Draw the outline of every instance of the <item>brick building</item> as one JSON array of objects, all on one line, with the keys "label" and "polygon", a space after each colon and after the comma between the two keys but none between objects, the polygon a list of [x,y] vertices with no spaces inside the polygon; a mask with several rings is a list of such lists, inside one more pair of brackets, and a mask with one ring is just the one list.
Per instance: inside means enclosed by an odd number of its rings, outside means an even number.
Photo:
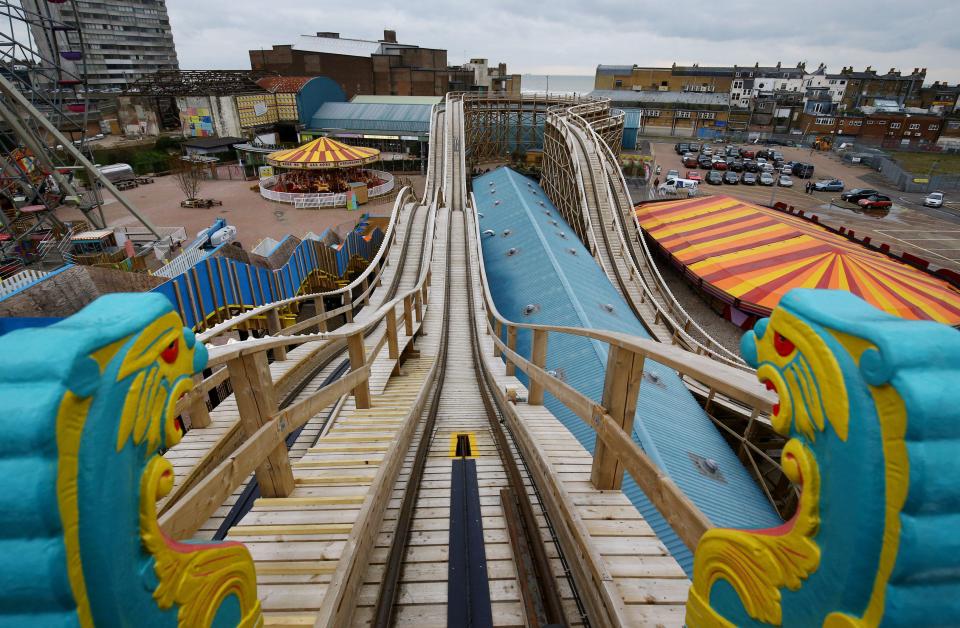
[{"label": "brick building", "polygon": [[900,147],[920,148],[938,142],[944,125],[944,118],[934,114],[911,114],[896,112],[876,112],[865,115],[821,115],[805,113],[799,115],[794,127],[801,130],[805,135],[832,136],[838,141],[850,140],[860,143],[891,148]]},{"label": "brick building", "polygon": [[910,74],[904,74],[892,67],[886,74],[879,74],[869,66],[863,72],[855,72],[852,67],[843,67],[837,77],[847,82],[840,109],[850,111],[865,106],[873,105],[875,100],[894,100],[901,106],[908,105],[918,99],[926,74],[926,68],[914,68]]},{"label": "brick building", "polygon": [[[327,76],[337,82],[349,97],[359,94],[413,96],[443,96],[449,91],[466,91],[477,89],[473,68],[448,66],[447,51],[398,43],[395,31],[385,30],[383,39],[378,41],[344,38],[334,32],[320,32],[313,36],[303,36],[293,45],[274,45],[271,50],[249,50],[252,69],[292,76]],[[519,86],[519,75],[516,81]]]}]

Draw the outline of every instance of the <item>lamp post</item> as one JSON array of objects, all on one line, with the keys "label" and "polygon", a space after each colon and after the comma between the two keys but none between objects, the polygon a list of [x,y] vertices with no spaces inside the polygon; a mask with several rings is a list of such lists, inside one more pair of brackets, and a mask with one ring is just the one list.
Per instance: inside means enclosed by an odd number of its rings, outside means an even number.
[{"label": "lamp post", "polygon": [[928,173],[926,188],[928,194],[931,190],[932,182],[932,178],[935,168],[939,162],[935,160],[932,164]]}]

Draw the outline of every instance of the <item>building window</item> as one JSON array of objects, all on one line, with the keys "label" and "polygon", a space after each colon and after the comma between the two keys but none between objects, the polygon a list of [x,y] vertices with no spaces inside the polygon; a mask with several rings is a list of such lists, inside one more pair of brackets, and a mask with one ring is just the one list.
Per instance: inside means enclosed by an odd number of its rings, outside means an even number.
[{"label": "building window", "polygon": [[928,126],[928,130],[931,131],[936,131],[940,128],[938,124],[932,124]]},{"label": "building window", "polygon": [[645,110],[643,111],[643,115],[647,117],[651,117],[655,118],[660,116],[660,110],[650,109],[649,110]]},{"label": "building window", "polygon": [[947,121],[947,126],[946,128],[950,130],[955,130],[960,129],[960,120],[954,120],[950,121]]},{"label": "building window", "polygon": [[675,115],[676,118],[680,118],[685,119],[691,118],[691,112],[687,111],[677,111]]},{"label": "building window", "polygon": [[901,123],[897,122],[891,122],[890,124],[890,128],[893,129],[898,129],[901,127]]},{"label": "building window", "polygon": [[715,113],[713,112],[700,112],[699,115],[700,119],[706,119],[711,120],[715,119]]},{"label": "building window", "polygon": [[615,88],[620,88],[624,85],[623,84],[622,80],[617,79],[616,81],[615,79]]},{"label": "building window", "polygon": [[829,117],[820,117],[816,118],[816,125],[834,125],[834,119]]},{"label": "building window", "polygon": [[851,121],[851,126],[862,126],[862,121],[860,120],[855,120]]},{"label": "building window", "polygon": [[785,83],[781,83],[780,88],[780,90],[786,90],[787,86],[787,84]]},{"label": "building window", "polygon": [[874,121],[872,120],[868,120],[867,123],[867,125],[873,125],[874,123]]},{"label": "building window", "polygon": [[908,126],[908,130],[917,130],[920,128],[920,124],[916,123],[913,123]]}]

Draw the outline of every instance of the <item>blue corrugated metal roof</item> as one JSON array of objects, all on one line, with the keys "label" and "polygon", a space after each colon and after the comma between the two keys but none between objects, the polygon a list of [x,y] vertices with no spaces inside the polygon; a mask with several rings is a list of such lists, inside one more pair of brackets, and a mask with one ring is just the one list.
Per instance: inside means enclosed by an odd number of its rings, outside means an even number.
[{"label": "blue corrugated metal roof", "polygon": [[640,125],[642,110],[640,109],[623,109],[625,115],[624,118],[624,125],[625,129],[638,129]]},{"label": "blue corrugated metal roof", "polygon": [[[483,241],[484,259],[495,303],[505,317],[519,321],[603,329],[650,337],[538,184],[504,167],[473,180]],[[765,496],[673,370],[648,360],[639,396],[633,438],[717,526],[747,528],[770,527],[781,523]],[[607,350],[607,344],[571,335],[555,334],[550,337],[546,365],[565,381],[593,399],[601,401]],[[630,477],[625,476],[623,490],[688,574],[692,574],[692,555]],[[544,403],[589,451],[594,451],[595,432],[549,394]],[[723,482],[700,474],[691,455],[717,461]],[[529,333],[518,333],[518,352],[529,356],[531,340]],[[536,310],[527,316],[523,309],[530,303]],[[526,384],[526,376],[517,372]]]},{"label": "blue corrugated metal roof", "polygon": [[315,130],[332,129],[367,131],[373,130],[382,131],[392,131],[406,133],[429,133],[431,106],[424,104],[391,104],[326,102],[322,105],[312,117],[310,127]]}]

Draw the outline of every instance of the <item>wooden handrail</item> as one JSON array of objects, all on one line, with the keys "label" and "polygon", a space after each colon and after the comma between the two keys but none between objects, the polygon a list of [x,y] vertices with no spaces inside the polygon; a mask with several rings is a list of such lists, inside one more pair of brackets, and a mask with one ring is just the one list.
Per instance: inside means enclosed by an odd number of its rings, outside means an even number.
[{"label": "wooden handrail", "polygon": [[[368,390],[371,360],[365,354],[359,364],[353,360],[351,371],[344,377],[322,388],[306,398],[283,410],[274,412],[232,452],[209,457],[209,462],[204,465],[208,470],[217,459],[222,459],[206,477],[191,477],[191,486],[164,512],[160,520],[161,527],[173,538],[185,538],[197,530],[246,479],[255,470],[260,469],[268,458],[277,456],[286,436],[309,421],[312,416],[344,395],[353,392],[357,397],[358,408],[364,404],[363,390]],[[360,339],[359,351],[364,352],[362,338],[367,331],[377,326],[386,318],[394,320],[369,354],[374,357],[388,342],[389,328],[396,329],[397,306],[406,300],[420,296],[421,308],[427,302],[421,297],[429,286],[432,274],[431,265],[436,224],[436,205],[432,205],[424,233],[424,262],[415,286],[383,305],[365,323],[350,323],[333,332],[329,332],[250,340],[211,348],[207,367],[229,364],[200,384],[198,388],[212,387],[214,377],[223,382],[229,375],[228,367],[237,370],[237,363],[281,345],[296,345],[319,340],[328,341],[321,349],[336,341],[352,342],[356,354],[356,342]],[[422,324],[422,315],[416,322],[410,321],[411,337]],[[273,382],[258,381],[258,385],[271,389]],[[268,380],[268,374],[260,373],[257,380]],[[285,492],[286,486],[279,486],[278,491]],[[372,290],[376,283],[367,287]]]},{"label": "wooden handrail", "polygon": [[[387,231],[384,236],[383,243],[362,273],[346,286],[328,292],[307,294],[276,301],[252,308],[213,327],[198,335],[198,340],[205,342],[234,328],[236,325],[279,308],[321,297],[330,297],[350,293],[373,273],[378,273],[370,285],[374,285],[385,266],[380,264],[384,258],[397,234],[396,228],[406,199],[413,196],[412,188],[406,186],[399,191],[395,201]],[[329,316],[311,318],[312,324],[334,318],[333,309]],[[336,309],[338,314],[343,313],[352,307],[352,302]],[[370,293],[366,291],[363,296]]]},{"label": "wooden handrail", "polygon": [[[492,338],[495,350],[504,357],[509,375],[513,366],[527,374],[533,390],[549,392],[595,431],[606,452],[629,473],[687,546],[693,549],[704,532],[711,527],[710,521],[683,492],[650,458],[623,428],[620,420],[610,415],[609,410],[517,353],[513,339],[517,329],[526,329],[541,335],[540,343],[545,343],[542,333],[568,334],[605,342],[613,348],[665,365],[761,412],[769,412],[776,399],[753,376],[741,370],[679,348],[618,332],[541,324],[519,323],[504,318],[497,309],[489,289],[482,249],[477,254],[484,304],[486,309],[485,326]],[[476,245],[480,249],[482,241],[476,211],[475,199],[471,193],[471,217]],[[505,329],[509,340],[505,342],[497,332]],[[630,404],[620,403],[621,410],[629,411]],[[610,371],[607,378],[616,378],[618,374]]]}]

